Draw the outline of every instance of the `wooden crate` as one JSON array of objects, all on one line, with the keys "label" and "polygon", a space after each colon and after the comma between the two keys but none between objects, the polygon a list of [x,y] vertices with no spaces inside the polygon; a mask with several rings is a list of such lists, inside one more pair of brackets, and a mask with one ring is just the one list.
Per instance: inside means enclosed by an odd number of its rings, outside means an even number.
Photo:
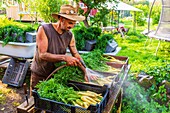
[{"label": "wooden crate", "polygon": [[17,107],[17,113],[33,113],[40,112],[40,111],[34,108],[34,98],[32,95],[28,100],[29,104],[28,106],[26,101],[22,103],[22,104]]}]

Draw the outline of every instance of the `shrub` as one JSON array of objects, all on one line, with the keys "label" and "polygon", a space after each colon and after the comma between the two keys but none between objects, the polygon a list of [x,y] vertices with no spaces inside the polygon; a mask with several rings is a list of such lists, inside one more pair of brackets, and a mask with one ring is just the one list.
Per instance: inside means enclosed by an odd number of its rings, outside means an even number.
[{"label": "shrub", "polygon": [[72,30],[75,37],[77,49],[80,50],[82,50],[85,46],[85,41],[88,40],[94,40],[94,39],[98,40],[98,36],[102,35],[101,34],[101,29],[98,27],[96,27],[92,26],[88,28],[83,25],[85,24],[81,24],[77,26]]},{"label": "shrub", "polygon": [[17,23],[12,20],[8,20],[7,18],[1,18],[0,21],[0,26],[1,24],[0,31],[0,40],[4,41],[3,42],[3,46],[4,46],[9,42],[17,42],[19,41],[18,38],[22,37],[23,42],[26,42],[26,38],[25,36],[26,32],[34,31],[35,29],[30,26],[24,26]]},{"label": "shrub", "polygon": [[[136,15],[137,25],[140,26],[144,26],[146,23],[146,19],[148,15],[148,13],[149,7],[147,5],[137,4],[139,5],[135,5],[135,7],[140,9],[144,12],[137,12]],[[133,12],[132,15],[134,16]]]},{"label": "shrub", "polygon": [[113,35],[111,34],[104,34],[101,36],[99,36],[96,44],[95,49],[99,49],[103,52],[105,52],[106,47],[109,40],[113,39]]},{"label": "shrub", "polygon": [[158,24],[160,17],[161,10],[161,6],[160,5],[156,5],[158,6],[153,7],[151,17],[153,21],[153,25]]}]

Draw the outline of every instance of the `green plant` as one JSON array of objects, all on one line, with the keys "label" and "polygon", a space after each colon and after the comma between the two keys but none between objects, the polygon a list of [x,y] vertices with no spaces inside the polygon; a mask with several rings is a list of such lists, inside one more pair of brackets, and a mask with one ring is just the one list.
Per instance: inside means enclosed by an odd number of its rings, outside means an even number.
[{"label": "green plant", "polygon": [[170,73],[170,64],[166,64],[163,66],[159,66],[151,67],[147,69],[147,74],[152,75],[150,76],[154,76],[154,79],[156,80],[157,86],[159,84],[164,80],[166,80],[170,82],[170,75],[169,77]]},{"label": "green plant", "polygon": [[72,30],[73,33],[76,41],[76,46],[78,50],[82,50],[85,46],[85,33],[86,27],[82,24],[81,24],[77,26],[73,29]]},{"label": "green plant", "polygon": [[[138,4],[139,5],[135,5],[135,7],[140,9],[143,11],[141,12],[136,12],[136,17],[137,25],[140,26],[144,26],[146,23],[146,19],[148,15],[148,11],[149,9],[148,5]],[[132,14],[132,11],[131,13],[134,17],[134,11]]]},{"label": "green plant", "polygon": [[160,17],[161,10],[161,6],[159,5],[155,5],[157,6],[153,7],[152,14],[151,13],[152,22],[153,26],[155,24],[158,24]]},{"label": "green plant", "polygon": [[0,40],[3,41],[3,46],[4,46],[9,42],[19,42],[19,38],[21,38],[22,42],[25,43],[26,41],[26,36],[25,38],[26,32],[30,32],[35,31],[35,28],[34,28],[29,25],[25,25],[18,22],[16,22],[13,20],[9,20],[6,18],[0,18]]},{"label": "green plant", "polygon": [[106,64],[107,58],[106,60],[103,56],[103,53],[100,51],[102,50],[96,49],[95,50],[88,53],[84,54],[81,55],[84,61],[88,68],[95,70],[101,71],[105,71],[108,70],[108,66]]},{"label": "green plant", "polygon": [[65,67],[59,70],[53,75],[56,80],[57,83],[66,84],[68,80],[74,80],[82,82],[84,82],[84,76],[83,72],[80,68],[71,66],[66,66],[68,67]]},{"label": "green plant", "polygon": [[160,86],[157,92],[152,95],[152,98],[158,101],[160,100],[162,102],[167,102],[167,98],[165,85],[161,85],[163,86]]},{"label": "green plant", "polygon": [[[28,9],[31,9],[29,10],[31,15],[31,13],[35,14],[33,13],[39,13],[36,15],[38,15],[46,22],[53,22],[57,21],[50,15],[53,13],[58,13],[60,9],[60,6],[63,4],[68,4],[68,1],[66,0],[56,0],[58,1],[54,0],[44,0],[46,1],[42,0],[28,0],[30,1],[26,0],[20,0],[20,2],[24,2],[23,3],[28,5]],[[36,16],[35,18],[37,18]]]},{"label": "green plant", "polygon": [[94,39],[98,40],[98,38],[101,34],[101,28],[93,26],[89,27],[88,28],[83,25],[85,24],[80,23],[82,24],[78,25],[72,30],[74,34],[76,42],[77,49],[80,50],[84,49],[86,40],[94,40]]},{"label": "green plant", "polygon": [[113,34],[102,34],[100,37],[99,36],[95,46],[95,49],[99,49],[104,53],[106,49],[106,47],[108,43],[108,40],[109,42],[112,38],[114,41]]},{"label": "green plant", "polygon": [[136,113],[140,112],[145,113],[168,113],[169,109],[168,108],[167,109],[165,105],[161,105],[153,100],[153,99],[149,97],[149,93],[145,91],[145,89],[141,87],[136,83],[134,81],[128,80],[128,85],[129,83],[128,87],[125,88],[124,95],[125,97],[123,98],[122,107],[123,105],[122,110],[122,112],[125,113]]},{"label": "green plant", "polygon": [[[123,39],[118,35],[114,35],[114,39],[116,40],[118,44],[121,49],[117,55],[120,56],[128,56],[129,58],[129,63],[131,66],[129,77],[130,78],[136,81],[137,81],[136,77],[137,73],[138,73],[142,70],[148,74],[154,76],[155,82],[156,80],[156,85],[152,85],[149,89],[144,89],[141,87],[138,88],[137,82],[134,86],[128,85],[128,87],[124,88],[124,95],[122,104],[122,112],[125,113],[135,113],[139,112],[146,113],[169,113],[170,108],[168,104],[169,103],[164,103],[165,97],[166,96],[163,96],[159,99],[164,102],[160,103],[154,101],[156,97],[151,98],[151,96],[157,93],[158,93],[159,87],[158,87],[162,81],[162,80],[166,80],[169,81],[169,67],[170,61],[169,54],[170,56],[169,47],[169,42],[166,42],[162,41],[159,49],[158,52],[157,56],[154,55],[156,47],[157,47],[159,41],[157,40],[152,39],[152,43],[148,41],[146,44],[147,37],[141,34],[142,31],[148,27],[146,26],[139,26],[141,27],[137,27],[137,30],[135,34],[132,30],[131,28],[127,35],[127,37]],[[124,22],[127,28],[128,27],[132,27],[132,24],[130,20],[125,20],[124,18]],[[142,95],[143,99],[141,99],[137,96],[135,96],[139,91]],[[157,27],[157,25],[152,25],[151,28],[153,28]],[[162,92],[165,92],[164,88],[161,88]],[[144,102],[143,103],[144,100],[148,100]]]},{"label": "green plant", "polygon": [[109,9],[108,11],[107,7],[100,7],[98,10],[98,11],[95,16],[90,18],[91,20],[91,25],[94,26],[92,25],[101,26],[101,22],[105,28],[108,24],[109,22],[109,14],[108,16],[109,12]]},{"label": "green plant", "polygon": [[[99,9],[100,11],[100,8],[103,13],[103,11],[106,13],[101,14],[103,15],[102,19],[103,17],[106,18],[103,14],[107,13],[106,12],[107,9],[106,8],[104,9],[103,7],[107,7],[106,3],[108,3],[106,1],[110,2],[113,1],[117,1],[115,0],[82,0],[84,1],[80,1],[85,4],[86,7],[87,5],[87,10],[86,11],[82,11],[82,10],[80,7],[81,14],[85,16],[85,20],[83,21],[85,25],[85,26],[89,27],[90,25],[88,20],[87,19],[89,15],[91,10],[94,9]],[[77,2],[75,3],[79,3],[79,0],[73,0]]]},{"label": "green plant", "polygon": [[[124,56],[128,56],[130,60],[129,59],[129,63],[133,66],[131,66],[131,71],[134,72],[139,72],[142,70],[146,72],[151,67],[158,66],[162,66],[166,64],[170,64],[170,59],[168,56],[170,55],[169,52],[165,53],[166,52],[165,49],[168,50],[162,46],[165,45],[167,45],[168,48],[169,42],[162,42],[162,45],[159,47],[162,48],[160,52],[160,49],[157,56],[154,55],[156,47],[157,47],[158,41],[153,39],[151,43],[145,46],[146,40],[148,38],[140,33],[143,30],[140,28],[141,30],[139,30],[135,33],[131,31],[129,31],[128,36],[128,38],[124,39],[119,37],[121,36],[117,35],[114,35],[114,38],[118,44],[121,48],[121,51],[116,55]],[[142,28],[145,29],[145,27]]]},{"label": "green plant", "polygon": [[0,40],[1,39],[3,41],[3,45],[4,47],[7,43],[8,45],[8,42],[19,42],[19,38],[22,38],[22,42],[26,42],[26,37],[25,36],[26,32],[33,31],[34,29],[30,27],[24,28],[18,27],[20,26],[12,25],[6,25],[8,26],[1,27],[0,31],[1,30],[0,34],[1,34]]},{"label": "green plant", "polygon": [[6,99],[5,95],[0,92],[0,104],[4,104],[6,100]]},{"label": "green plant", "polygon": [[88,27],[87,30],[85,40],[91,40],[98,39],[98,36],[102,35],[101,34],[101,28],[97,27],[96,27],[90,26],[92,27]]},{"label": "green plant", "polygon": [[64,103],[68,104],[69,101],[67,101],[68,96],[67,98],[66,95],[70,95],[71,94],[76,95],[75,91],[74,91],[73,87],[69,87],[65,85],[67,84],[62,84],[57,82],[56,79],[50,78],[52,79],[50,79],[46,81],[42,81],[36,85],[36,88],[38,88],[38,92],[41,97],[53,100],[60,102],[64,102]]},{"label": "green plant", "polygon": [[1,85],[0,92],[0,104],[5,104],[7,100],[5,99],[7,99],[6,95],[11,92],[11,89],[5,87],[7,87],[7,86],[2,84],[1,82],[0,84]]}]

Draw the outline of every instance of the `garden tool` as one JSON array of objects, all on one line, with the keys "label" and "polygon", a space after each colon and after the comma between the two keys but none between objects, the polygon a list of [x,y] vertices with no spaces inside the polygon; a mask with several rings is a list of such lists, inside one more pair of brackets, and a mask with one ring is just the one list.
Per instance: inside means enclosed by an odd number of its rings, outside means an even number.
[{"label": "garden tool", "polygon": [[29,106],[28,98],[27,89],[27,84],[25,83],[23,84],[25,97],[27,104],[27,105],[23,107],[25,107]]}]

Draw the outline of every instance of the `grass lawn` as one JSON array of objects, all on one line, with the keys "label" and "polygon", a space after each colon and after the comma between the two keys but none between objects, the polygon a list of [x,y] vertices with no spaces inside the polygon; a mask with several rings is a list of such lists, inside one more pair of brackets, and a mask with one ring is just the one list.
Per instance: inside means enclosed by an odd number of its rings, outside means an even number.
[{"label": "grass lawn", "polygon": [[[148,28],[146,27],[148,26],[140,26],[136,27],[136,33],[137,34],[133,33],[133,29],[132,25],[130,21],[127,21],[127,24],[126,23],[124,24],[129,26],[126,27],[130,28],[129,32],[128,33],[128,37],[127,35],[124,39],[118,35],[114,37],[118,43],[118,45],[122,48],[118,55],[123,56],[128,56],[130,60],[131,67],[131,71],[134,72],[138,72],[141,70],[147,70],[149,66],[150,67],[158,66],[162,66],[166,64],[170,64],[170,52],[169,47],[170,49],[170,44],[169,42],[161,41],[161,43],[157,53],[157,55],[155,55],[159,40],[154,39],[150,40],[152,38],[149,38],[141,34],[142,31]],[[151,27],[153,28],[157,27],[155,26],[157,25],[153,26]],[[149,39],[148,40],[148,41],[145,40]]]},{"label": "grass lawn", "polygon": [[[170,104],[168,104],[170,101],[169,95],[167,93],[166,95],[166,90],[164,85],[160,86],[162,80],[166,80],[170,82],[170,44],[169,42],[161,41],[161,43],[156,56],[155,54],[156,50],[159,40],[154,39],[146,41],[149,38],[139,33],[141,32],[147,28],[147,26],[137,27],[136,28],[136,33],[133,32],[132,24],[130,21],[126,21],[128,22],[125,22],[126,27],[130,28],[130,30],[125,38],[120,37],[120,35],[118,35],[114,36],[114,37],[118,43],[118,45],[122,48],[120,52],[116,55],[121,56],[128,56],[129,58],[129,64],[131,64],[131,70],[130,70],[128,82],[129,82],[128,86],[124,90],[124,96],[122,104],[122,112],[125,113],[136,113],[140,112],[145,113],[169,113],[170,108]],[[141,71],[148,72],[152,72],[151,76],[153,76],[155,81],[156,81],[154,86],[154,83],[150,88],[146,89],[140,86],[137,82],[137,76]],[[152,29],[156,28],[157,25],[153,26],[151,26]],[[162,104],[160,104],[161,100]]]}]

